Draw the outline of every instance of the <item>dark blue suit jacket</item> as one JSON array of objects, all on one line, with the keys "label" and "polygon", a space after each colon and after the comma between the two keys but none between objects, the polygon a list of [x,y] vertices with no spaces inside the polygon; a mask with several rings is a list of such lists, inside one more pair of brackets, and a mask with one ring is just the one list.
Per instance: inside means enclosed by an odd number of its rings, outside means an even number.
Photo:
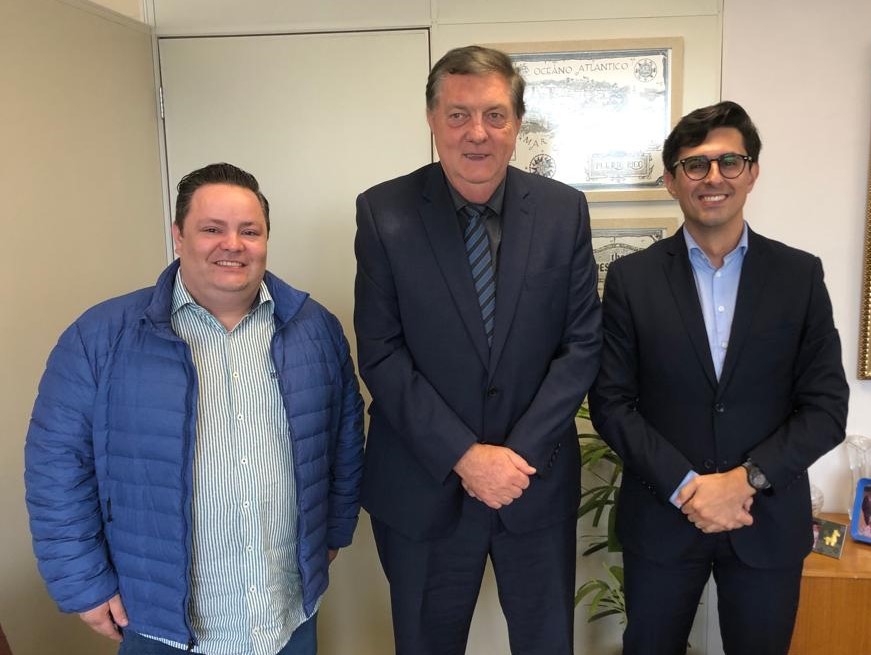
[{"label": "dark blue suit jacket", "polygon": [[489,350],[460,229],[441,165],[431,164],[403,177],[379,185],[358,196],[357,204],[355,323],[361,375],[373,397],[362,494],[363,506],[375,517],[412,539],[445,534],[458,518],[464,493],[452,468],[466,450],[476,442],[505,445],[522,455],[538,472],[521,498],[499,511],[509,531],[529,531],[573,516],[579,501],[579,452],[573,417],[598,369],[601,338],[600,311],[586,200],[581,192],[558,182],[509,168],[506,181],[493,343]]},{"label": "dark blue suit jacket", "polygon": [[711,536],[698,531],[668,499],[690,468],[703,475],[733,469],[749,457],[762,468],[774,488],[771,493],[756,493],[751,511],[755,524],[727,533],[738,556],[749,566],[768,568],[799,563],[812,548],[811,515],[807,467],[844,438],[849,393],[841,361],[840,344],[819,258],[750,232],[740,280],[729,345],[720,379],[716,377],[682,229],[672,237],[611,264],[606,279],[603,316],[604,340],[601,371],[589,397],[594,426],[626,463],[617,515],[617,532],[624,548],[660,562],[680,561]]}]

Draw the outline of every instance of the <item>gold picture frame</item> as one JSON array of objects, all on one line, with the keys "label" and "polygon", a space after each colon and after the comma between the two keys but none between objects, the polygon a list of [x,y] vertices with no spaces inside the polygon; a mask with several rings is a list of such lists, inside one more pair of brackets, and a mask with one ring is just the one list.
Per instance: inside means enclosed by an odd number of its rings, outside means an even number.
[{"label": "gold picture frame", "polygon": [[559,180],[583,191],[590,202],[669,200],[670,196],[664,186],[661,156],[663,142],[681,115],[683,66],[683,40],[679,37],[586,41],[566,41],[487,44],[507,53],[526,81],[526,111],[512,160],[513,166]]},{"label": "gold picture frame", "polygon": [[871,379],[871,166],[869,172],[867,190],[863,260],[862,300],[861,302],[858,356],[858,379]]}]

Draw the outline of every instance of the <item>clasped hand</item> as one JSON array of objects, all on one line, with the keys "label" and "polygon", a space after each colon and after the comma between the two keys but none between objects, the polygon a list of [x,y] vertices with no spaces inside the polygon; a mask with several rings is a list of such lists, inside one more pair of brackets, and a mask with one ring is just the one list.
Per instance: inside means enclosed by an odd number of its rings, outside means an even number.
[{"label": "clasped hand", "polygon": [[755,491],[749,484],[743,467],[738,467],[727,472],[698,476],[686,484],[681,490],[677,498],[681,510],[694,525],[705,533],[714,533],[732,530],[751,525],[753,521],[750,511]]},{"label": "clasped hand", "polygon": [[509,504],[521,496],[530,483],[530,476],[536,474],[536,469],[528,464],[525,459],[507,447],[485,444],[473,444],[454,466],[454,471],[461,477],[462,486],[468,494],[495,510]]}]

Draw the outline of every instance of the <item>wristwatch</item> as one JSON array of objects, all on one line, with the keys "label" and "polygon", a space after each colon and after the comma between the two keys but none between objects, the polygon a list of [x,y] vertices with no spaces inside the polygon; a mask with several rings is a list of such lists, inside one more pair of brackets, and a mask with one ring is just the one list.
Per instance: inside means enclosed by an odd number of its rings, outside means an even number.
[{"label": "wristwatch", "polygon": [[771,484],[768,480],[764,473],[749,457],[741,466],[746,470],[748,483],[752,487],[758,491],[766,490],[771,488]]}]

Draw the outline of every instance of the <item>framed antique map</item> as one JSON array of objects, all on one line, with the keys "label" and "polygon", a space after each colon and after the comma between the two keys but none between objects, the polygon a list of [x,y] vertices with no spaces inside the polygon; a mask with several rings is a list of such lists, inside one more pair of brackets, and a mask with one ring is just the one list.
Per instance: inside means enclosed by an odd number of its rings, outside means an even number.
[{"label": "framed antique map", "polygon": [[525,96],[526,112],[522,123],[512,164],[522,169],[557,179],[584,191],[591,202],[670,199],[663,184],[662,143],[680,116],[683,47],[681,38],[495,44],[491,46],[508,53],[527,84]]},{"label": "framed antique map", "polygon": [[599,298],[603,297],[605,277],[610,264],[621,257],[643,249],[673,234],[677,227],[677,219],[673,217],[662,217],[664,218],[591,219],[592,244],[598,275],[598,288]]}]

